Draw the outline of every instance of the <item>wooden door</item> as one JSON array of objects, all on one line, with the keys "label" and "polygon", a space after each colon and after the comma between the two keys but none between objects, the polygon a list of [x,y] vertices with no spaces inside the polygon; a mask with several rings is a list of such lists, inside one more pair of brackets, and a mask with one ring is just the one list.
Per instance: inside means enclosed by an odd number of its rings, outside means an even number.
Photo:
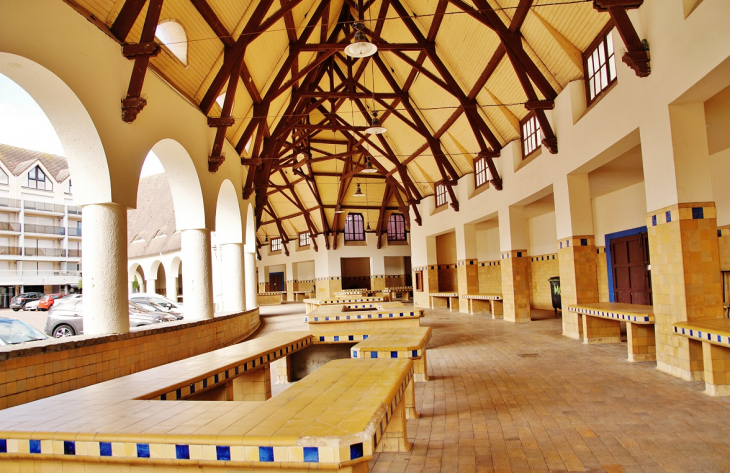
[{"label": "wooden door", "polygon": [[281,292],[285,291],[284,286],[284,275],[283,271],[278,273],[270,273],[269,277],[270,281],[270,292]]},{"label": "wooden door", "polygon": [[652,305],[651,285],[649,267],[650,260],[648,246],[648,236],[646,232],[615,239],[611,241],[611,252],[613,271],[614,293],[614,301],[621,303]]}]

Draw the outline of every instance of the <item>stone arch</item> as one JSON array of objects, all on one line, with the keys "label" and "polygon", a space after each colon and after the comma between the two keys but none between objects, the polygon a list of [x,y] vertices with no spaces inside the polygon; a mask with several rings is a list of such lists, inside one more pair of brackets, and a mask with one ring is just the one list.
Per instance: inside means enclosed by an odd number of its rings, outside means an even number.
[{"label": "stone arch", "polygon": [[175,213],[176,228],[180,231],[192,229],[201,229],[206,228],[205,219],[205,211],[203,195],[201,184],[190,154],[180,143],[172,139],[162,139],[155,144],[151,150],[159,159],[165,171],[167,180],[170,187]]},{"label": "stone arch", "polygon": [[241,214],[241,210],[239,204],[239,197],[233,185],[230,180],[226,179],[222,183],[219,190],[216,208],[215,225],[216,237],[219,244],[238,243],[244,243],[244,238]]},{"label": "stone arch", "polygon": [[85,205],[95,203],[110,203],[112,199],[111,179],[107,159],[100,136],[94,123],[85,107],[77,95],[62,79],[45,67],[25,57],[5,52],[0,52],[0,72],[18,84],[36,101],[50,121],[62,145],[74,183],[74,201],[76,205]]}]

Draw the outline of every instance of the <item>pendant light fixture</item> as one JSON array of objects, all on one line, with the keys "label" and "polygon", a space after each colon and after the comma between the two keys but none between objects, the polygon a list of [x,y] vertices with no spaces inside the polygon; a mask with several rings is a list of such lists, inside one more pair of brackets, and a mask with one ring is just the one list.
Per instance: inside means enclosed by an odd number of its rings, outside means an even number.
[{"label": "pendant light fixture", "polygon": [[264,243],[268,243],[269,239],[268,241],[268,235],[265,235],[265,238]]},{"label": "pendant light fixture", "polygon": [[379,172],[373,166],[370,157],[366,157],[366,168],[359,172],[364,173],[373,174]]},{"label": "pendant light fixture", "polygon": [[378,50],[377,46],[369,42],[362,30],[364,27],[363,23],[358,22],[353,25],[356,31],[356,32],[352,43],[347,46],[344,51],[346,55],[355,58],[362,58],[369,57],[375,54]]},{"label": "pendant light fixture", "polygon": [[339,203],[336,205],[335,212],[336,213],[341,214],[339,213],[344,213],[344,211]]},{"label": "pendant light fixture", "polygon": [[354,197],[363,197],[366,195],[361,191],[360,184],[361,183],[357,183],[357,187],[355,193],[354,192]]},{"label": "pendant light fixture", "polygon": [[365,130],[367,134],[376,135],[386,133],[387,129],[381,126],[378,117],[378,112],[374,110],[373,117],[371,123],[371,127]]}]

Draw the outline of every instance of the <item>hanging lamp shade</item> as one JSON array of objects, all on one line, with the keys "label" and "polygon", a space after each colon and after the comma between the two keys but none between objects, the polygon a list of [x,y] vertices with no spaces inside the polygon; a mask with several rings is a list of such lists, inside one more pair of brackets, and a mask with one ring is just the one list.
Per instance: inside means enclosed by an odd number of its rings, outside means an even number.
[{"label": "hanging lamp shade", "polygon": [[370,157],[366,157],[366,167],[360,172],[371,174],[379,172],[373,166]]},{"label": "hanging lamp shade", "polygon": [[265,243],[268,242],[268,235],[265,235],[265,240],[264,241]]},{"label": "hanging lamp shade", "polygon": [[337,204],[335,209],[335,213],[344,213],[344,211],[341,206],[340,204]]},{"label": "hanging lamp shade", "polygon": [[369,221],[368,220],[366,231],[369,231],[367,232],[371,231],[371,229]]},{"label": "hanging lamp shade", "polygon": [[364,26],[362,23],[356,23],[352,26],[357,30],[352,43],[347,46],[344,51],[346,55],[355,58],[360,58],[369,57],[375,54],[378,50],[377,46],[369,42],[362,30]]},{"label": "hanging lamp shade", "polygon": [[365,196],[363,192],[361,190],[360,185],[361,184],[357,183],[357,187],[355,192],[354,195],[356,197],[363,197]]},{"label": "hanging lamp shade", "polygon": [[372,117],[371,127],[365,130],[367,134],[375,135],[382,134],[386,132],[386,128],[382,127],[379,120],[377,116],[378,112],[373,112],[373,119]]}]

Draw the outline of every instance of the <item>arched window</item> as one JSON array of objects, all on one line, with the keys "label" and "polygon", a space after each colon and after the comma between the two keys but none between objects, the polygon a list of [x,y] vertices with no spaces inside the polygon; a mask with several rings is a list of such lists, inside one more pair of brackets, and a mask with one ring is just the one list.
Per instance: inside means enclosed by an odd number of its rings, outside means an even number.
[{"label": "arched window", "polygon": [[361,213],[351,213],[346,216],[344,231],[345,235],[345,241],[365,241],[364,219]]},{"label": "arched window", "polygon": [[402,214],[392,213],[388,220],[387,231],[387,235],[388,241],[406,241],[406,236],[405,219]]},{"label": "arched window", "polygon": [[37,165],[28,172],[27,177],[27,185],[26,187],[40,190],[44,190],[53,191],[53,183],[46,175],[40,167]]},{"label": "arched window", "polygon": [[180,23],[172,19],[168,19],[159,23],[155,32],[155,37],[168,48],[170,52],[174,55],[185,65],[187,65],[187,48],[188,50],[187,36],[184,29]]}]

